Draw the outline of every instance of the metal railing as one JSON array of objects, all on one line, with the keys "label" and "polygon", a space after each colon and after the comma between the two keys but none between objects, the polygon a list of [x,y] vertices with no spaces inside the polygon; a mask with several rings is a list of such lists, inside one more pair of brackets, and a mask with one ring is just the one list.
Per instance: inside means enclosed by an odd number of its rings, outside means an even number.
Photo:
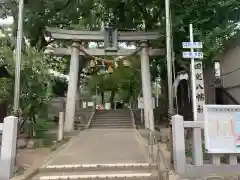
[{"label": "metal railing", "polygon": [[147,133],[147,144],[148,142],[147,149],[148,157],[152,168],[153,167],[157,167],[157,179],[160,180],[169,180],[170,171],[169,170],[168,166],[164,157],[164,153],[162,151],[160,147],[160,144],[157,138],[150,129],[146,129]]}]

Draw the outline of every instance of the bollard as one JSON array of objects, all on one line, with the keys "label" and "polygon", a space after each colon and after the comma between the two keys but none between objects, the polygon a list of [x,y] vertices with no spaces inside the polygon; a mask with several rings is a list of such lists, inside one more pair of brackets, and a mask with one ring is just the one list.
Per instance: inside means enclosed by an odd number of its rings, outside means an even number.
[{"label": "bollard", "polygon": [[59,115],[59,120],[58,135],[58,141],[62,141],[63,139],[64,124],[64,112],[60,112]]}]

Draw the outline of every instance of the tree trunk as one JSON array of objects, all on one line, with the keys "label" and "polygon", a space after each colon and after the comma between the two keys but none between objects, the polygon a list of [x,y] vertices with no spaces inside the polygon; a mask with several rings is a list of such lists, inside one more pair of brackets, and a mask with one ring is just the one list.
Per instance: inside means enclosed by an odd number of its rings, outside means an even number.
[{"label": "tree trunk", "polygon": [[132,96],[130,96],[129,101],[129,107],[131,110],[132,106],[132,98],[133,100]]},{"label": "tree trunk", "polygon": [[101,92],[101,100],[103,106],[104,104],[104,92]]},{"label": "tree trunk", "polygon": [[111,92],[110,100],[111,108],[112,109],[114,109],[115,105],[114,106],[115,100],[114,102],[116,91],[114,90],[112,91]]},{"label": "tree trunk", "polygon": [[35,137],[36,137],[36,120],[35,111],[33,111],[32,114],[32,126],[33,124],[32,129],[33,127],[32,132],[33,133],[32,136]]}]

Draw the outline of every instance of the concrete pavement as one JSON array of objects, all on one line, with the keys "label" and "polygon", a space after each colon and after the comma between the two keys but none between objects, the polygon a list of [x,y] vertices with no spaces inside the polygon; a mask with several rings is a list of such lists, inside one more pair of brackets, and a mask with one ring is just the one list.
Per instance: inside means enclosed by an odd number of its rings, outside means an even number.
[{"label": "concrete pavement", "polygon": [[64,149],[60,152],[47,163],[46,166],[80,164],[110,164],[143,163],[147,163],[145,149],[141,143],[137,139],[135,129],[89,129],[89,130],[79,133],[75,139]]}]

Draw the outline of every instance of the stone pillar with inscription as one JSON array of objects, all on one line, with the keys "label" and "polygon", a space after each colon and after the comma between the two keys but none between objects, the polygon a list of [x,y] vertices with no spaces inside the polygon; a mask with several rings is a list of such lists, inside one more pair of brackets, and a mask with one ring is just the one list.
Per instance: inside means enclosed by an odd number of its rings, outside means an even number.
[{"label": "stone pillar with inscription", "polygon": [[[192,59],[191,62],[191,68],[192,96],[192,100],[194,121],[202,121],[204,120],[203,113],[203,105],[205,104],[204,83],[203,76],[203,72],[202,61]],[[194,128],[193,131],[193,157],[194,165],[202,165],[203,163],[202,143],[202,135],[201,128]]]}]

